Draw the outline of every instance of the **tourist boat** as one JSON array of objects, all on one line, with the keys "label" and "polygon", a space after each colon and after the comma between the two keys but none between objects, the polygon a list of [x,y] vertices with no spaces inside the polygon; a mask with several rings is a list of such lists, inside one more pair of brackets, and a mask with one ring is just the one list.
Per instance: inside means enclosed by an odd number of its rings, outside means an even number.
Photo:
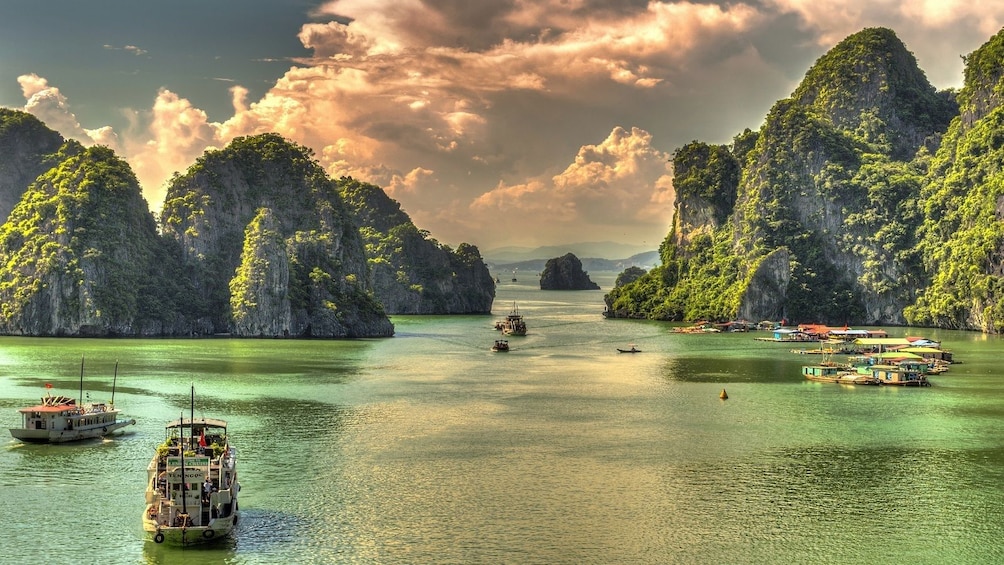
[{"label": "tourist boat", "polygon": [[527,327],[514,302],[513,309],[502,323],[502,330],[504,335],[525,336],[527,332]]},{"label": "tourist boat", "polygon": [[627,349],[617,348],[618,352],[623,353],[636,353],[641,352],[641,350],[636,348],[635,344],[631,344],[630,349]]},{"label": "tourist boat", "polygon": [[149,539],[156,543],[183,546],[209,542],[228,535],[237,524],[239,485],[236,467],[236,450],[229,442],[226,421],[208,418],[195,418],[194,413],[187,419],[183,417],[166,424],[167,439],[158,448],[147,468],[146,506],[143,516],[143,527]]},{"label": "tourist boat", "polygon": [[496,340],[494,344],[491,349],[491,351],[496,352],[507,352],[510,350],[509,345],[507,340]]},{"label": "tourist boat", "polygon": [[[22,427],[8,429],[14,438],[27,443],[60,443],[105,437],[136,423],[135,419],[119,418],[120,411],[114,407],[114,395],[115,385],[113,379],[112,397],[110,403],[78,403],[77,399],[59,395],[51,395],[52,384],[46,384],[47,391],[40,404],[20,409],[22,417]],[[83,359],[81,363],[80,395],[83,399]],[[114,377],[117,379],[117,363]]]}]

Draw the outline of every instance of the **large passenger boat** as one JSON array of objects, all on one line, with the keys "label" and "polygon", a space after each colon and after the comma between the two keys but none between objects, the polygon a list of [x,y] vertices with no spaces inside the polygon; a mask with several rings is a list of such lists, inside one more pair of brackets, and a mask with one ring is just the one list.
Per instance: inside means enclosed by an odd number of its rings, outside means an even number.
[{"label": "large passenger boat", "polygon": [[[14,438],[27,443],[61,443],[98,438],[110,435],[136,423],[135,419],[119,418],[120,411],[114,407],[114,380],[111,403],[78,403],[77,399],[61,395],[51,395],[52,384],[46,384],[46,395],[41,398],[40,404],[19,409],[22,416],[22,427],[8,429]],[[83,361],[81,362],[80,395],[83,398]],[[117,380],[117,364],[115,375]]]},{"label": "large passenger boat", "polygon": [[153,542],[184,546],[208,542],[229,535],[236,525],[238,518],[238,494],[240,490],[236,467],[236,450],[229,442],[226,421],[207,418],[186,418],[180,418],[166,424],[167,438],[158,448],[147,468],[146,506],[143,517],[143,529]]}]

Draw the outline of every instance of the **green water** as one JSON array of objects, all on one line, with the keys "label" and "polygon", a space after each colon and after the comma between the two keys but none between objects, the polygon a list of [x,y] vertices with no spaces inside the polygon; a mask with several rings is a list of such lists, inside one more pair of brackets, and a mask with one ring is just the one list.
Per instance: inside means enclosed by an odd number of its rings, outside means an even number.
[{"label": "green water", "polygon": [[[806,356],[793,354],[786,345],[756,342],[751,334],[675,335],[667,324],[602,319],[602,291],[542,292],[531,280],[500,284],[493,317],[394,317],[398,336],[382,340],[326,341],[242,340],[111,340],[0,338],[0,421],[5,429],[18,423],[17,409],[38,399],[49,382],[57,393],[77,396],[81,355],[85,360],[85,389],[95,401],[110,400],[114,362],[119,362],[115,404],[138,422],[125,437],[71,445],[31,446],[0,439],[0,563],[204,563],[837,563],[1004,563],[1004,374],[1001,339],[969,333],[887,327],[891,335],[921,335],[943,341],[961,362],[927,388],[859,387],[807,382],[799,375]],[[191,385],[196,387],[196,414],[227,419],[239,453],[242,517],[234,537],[207,548],[170,549],[144,541],[141,525],[145,467],[167,421],[187,412]],[[491,353],[495,322],[515,301],[526,318],[530,335],[510,338],[511,353]],[[636,355],[615,352],[632,342],[644,351]],[[613,275],[593,278],[607,289]]]}]

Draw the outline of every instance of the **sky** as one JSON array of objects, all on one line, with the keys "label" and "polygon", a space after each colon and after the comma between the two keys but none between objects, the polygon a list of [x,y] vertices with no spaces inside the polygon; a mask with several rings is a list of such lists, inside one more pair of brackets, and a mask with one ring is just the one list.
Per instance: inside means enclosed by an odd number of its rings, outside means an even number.
[{"label": "sky", "polygon": [[590,0],[178,0],[169,3],[128,0],[0,0],[0,106],[28,111],[68,138],[111,147],[134,168],[152,212],[159,213],[171,175],[185,170],[208,149],[221,148],[236,137],[274,131],[309,149],[333,178],[348,176],[380,186],[430,235],[445,244],[473,243],[483,250],[609,240],[655,250],[671,228],[674,198],[671,161],[674,150],[690,142],[727,143],[746,128],[758,130],[773,103],[790,95],[815,60],[845,37],[870,26],[894,29],[937,89],[961,87],[963,58],[1004,27],[1004,0],[911,0],[907,1],[767,0],[698,1]]}]

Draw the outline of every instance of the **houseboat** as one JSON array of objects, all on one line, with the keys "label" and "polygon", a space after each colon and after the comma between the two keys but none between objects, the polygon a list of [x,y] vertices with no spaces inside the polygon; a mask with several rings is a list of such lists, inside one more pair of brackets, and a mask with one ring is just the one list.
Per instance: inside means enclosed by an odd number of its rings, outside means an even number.
[{"label": "houseboat", "polygon": [[930,386],[931,384],[926,377],[926,373],[928,369],[926,362],[910,361],[902,361],[895,365],[878,364],[871,366],[872,375],[881,385],[904,386]]},{"label": "houseboat", "polygon": [[[113,380],[111,403],[88,403],[79,404],[77,399],[59,395],[51,395],[52,384],[46,384],[46,395],[41,398],[40,404],[19,409],[22,419],[21,427],[8,429],[14,438],[27,443],[63,443],[104,437],[120,431],[127,426],[136,424],[135,419],[119,418],[120,411],[114,407],[114,395],[115,385]],[[80,396],[83,397],[83,360],[81,361]],[[114,377],[117,379],[117,363]]]}]

